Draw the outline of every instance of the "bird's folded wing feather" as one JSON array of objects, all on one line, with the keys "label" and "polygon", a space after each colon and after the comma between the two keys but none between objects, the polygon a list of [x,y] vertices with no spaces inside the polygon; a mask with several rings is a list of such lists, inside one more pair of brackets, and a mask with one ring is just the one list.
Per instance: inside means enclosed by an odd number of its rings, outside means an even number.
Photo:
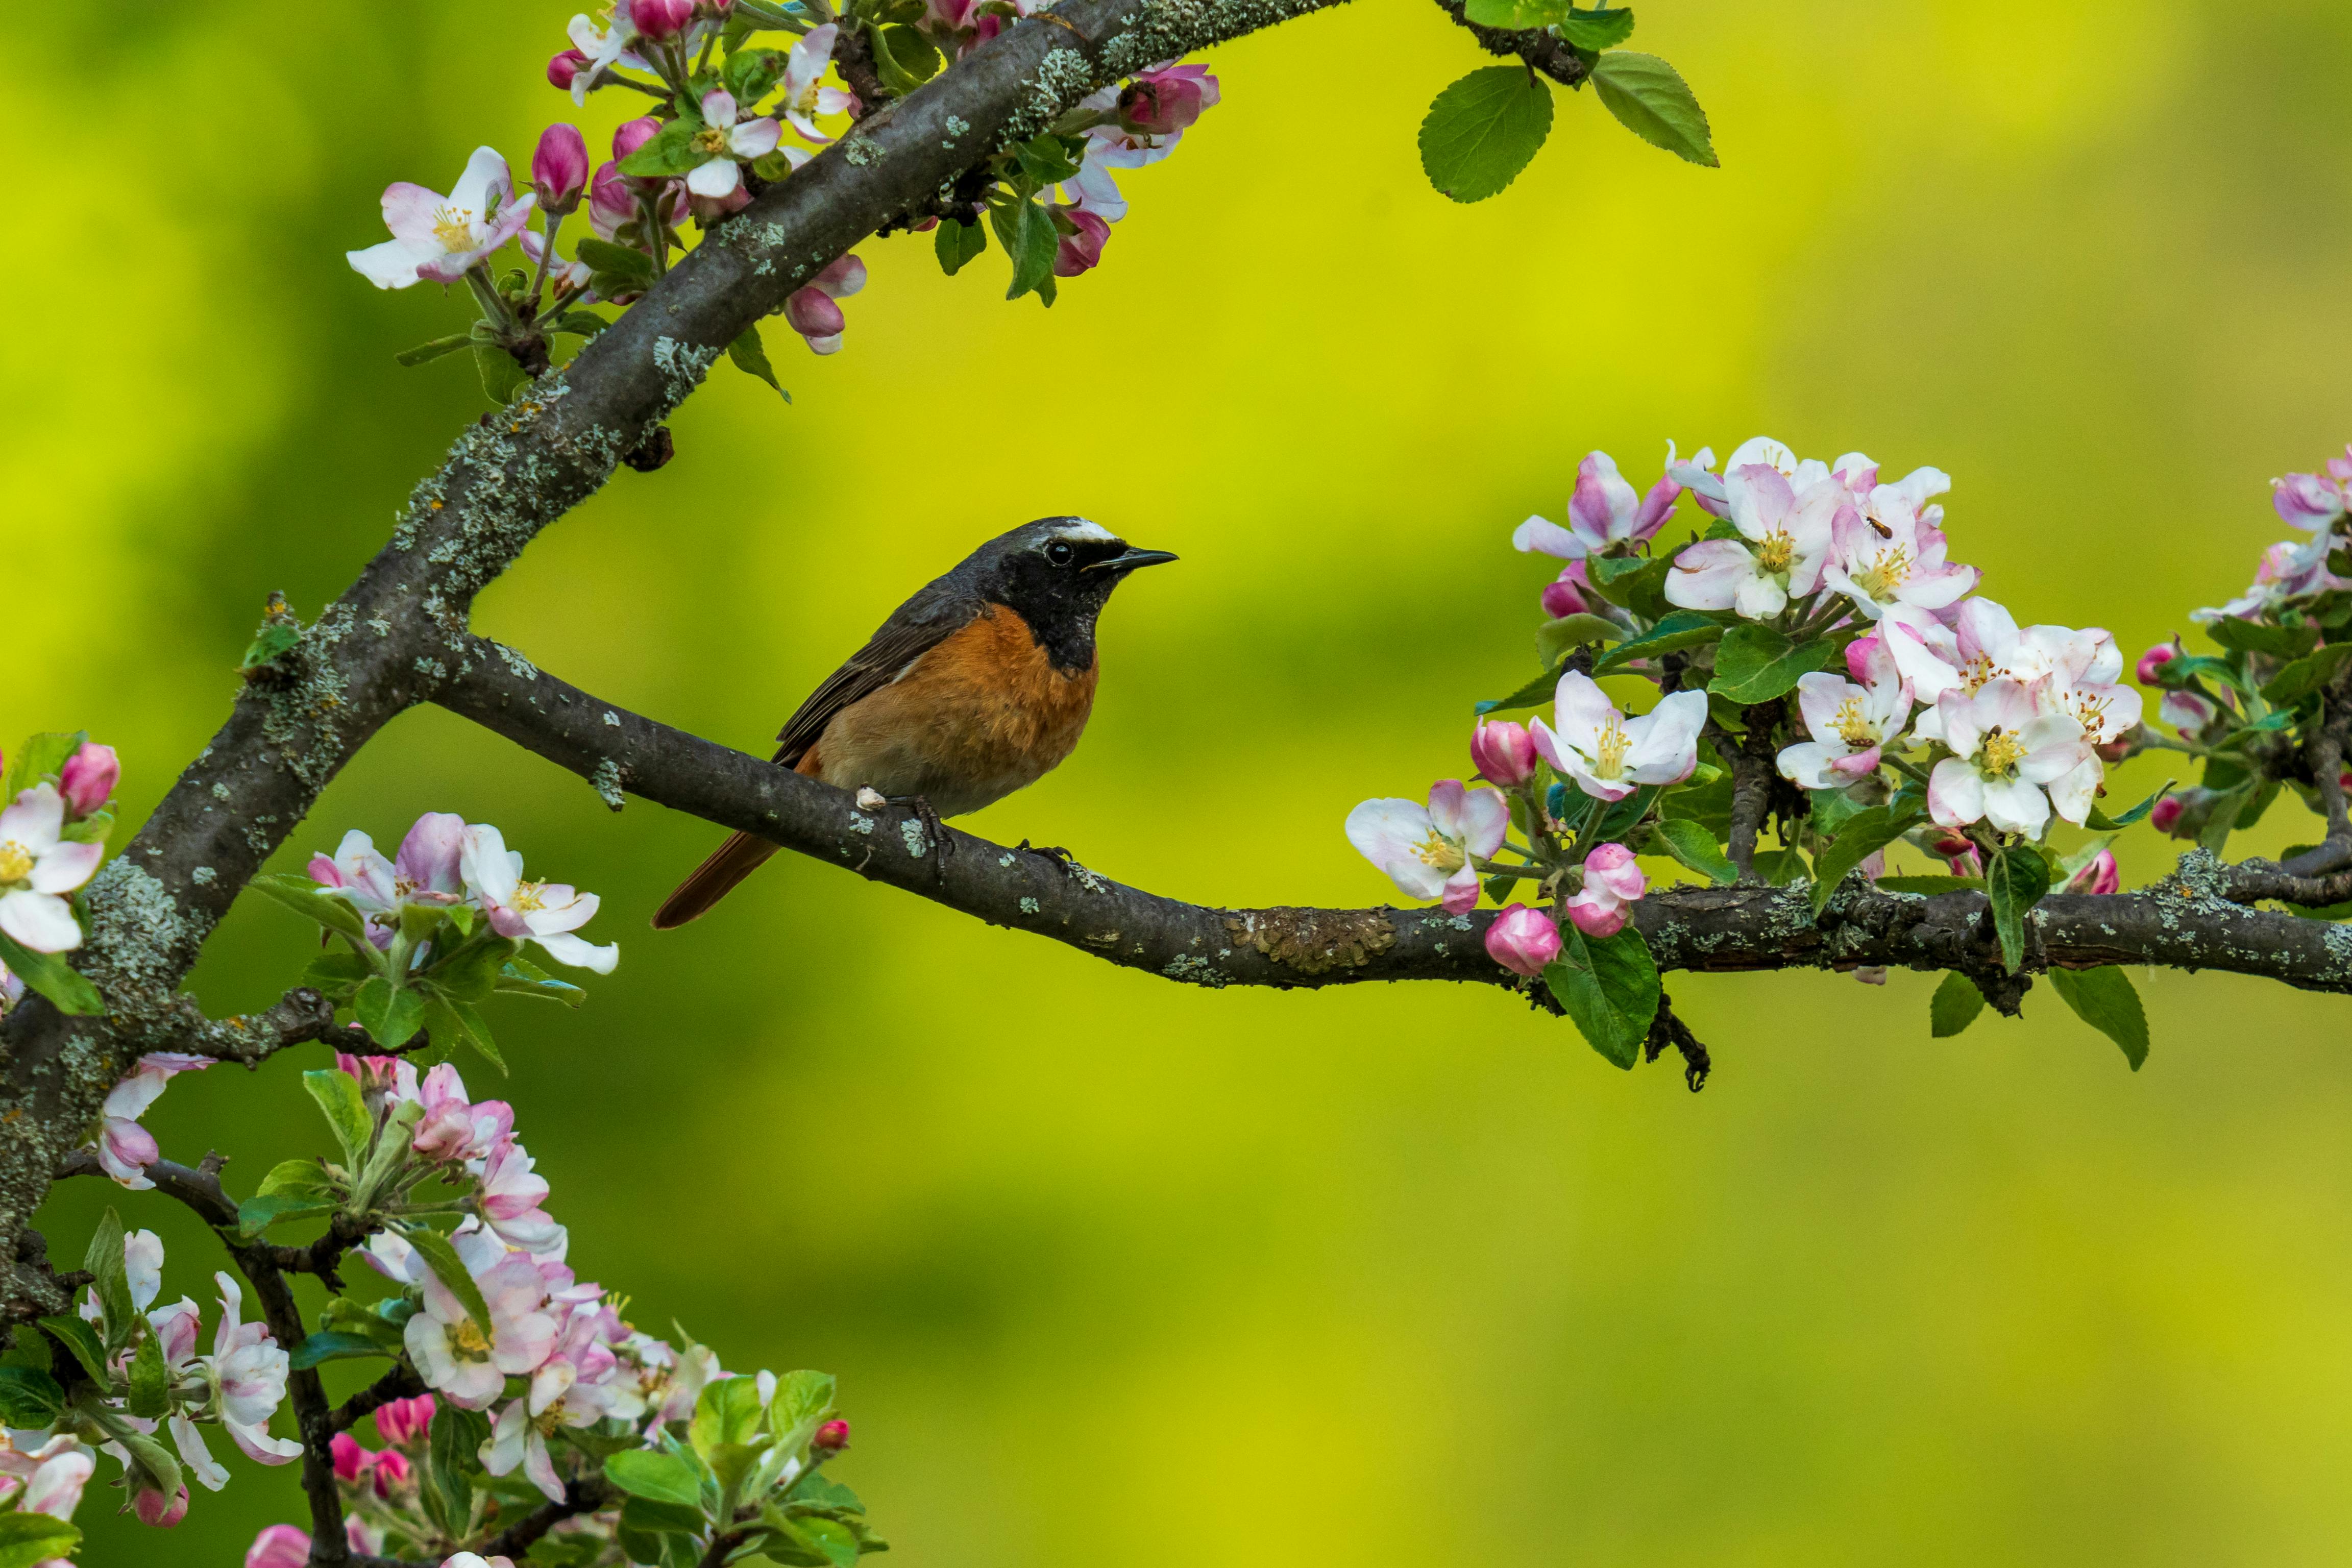
[{"label": "bird's folded wing feather", "polygon": [[933,583],[898,609],[866,644],[811,693],[780,732],[776,763],[795,766],[819,739],[832,719],[848,706],[898,680],[917,659],[975,618],[982,607],[971,595]]}]

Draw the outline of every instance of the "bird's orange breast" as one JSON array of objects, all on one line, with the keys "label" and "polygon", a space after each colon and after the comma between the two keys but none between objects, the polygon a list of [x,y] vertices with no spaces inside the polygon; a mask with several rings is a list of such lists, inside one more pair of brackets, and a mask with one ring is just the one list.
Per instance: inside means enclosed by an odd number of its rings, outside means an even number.
[{"label": "bird's orange breast", "polygon": [[1021,616],[999,604],[920,656],[903,677],[835,714],[798,769],[843,788],[870,787],[889,797],[924,796],[943,817],[974,811],[1041,778],[1073,751],[1089,718],[1100,663],[1074,673],[1055,669]]}]

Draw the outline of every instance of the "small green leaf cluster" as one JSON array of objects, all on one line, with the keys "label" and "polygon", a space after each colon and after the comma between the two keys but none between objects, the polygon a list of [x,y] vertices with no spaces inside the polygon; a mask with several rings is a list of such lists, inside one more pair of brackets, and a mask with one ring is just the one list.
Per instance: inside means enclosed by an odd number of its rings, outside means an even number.
[{"label": "small green leaf cluster", "polygon": [[[1590,81],[1603,105],[1625,128],[1650,143],[1702,166],[1718,166],[1706,117],[1683,78],[1663,58],[1618,47],[1634,32],[1631,8],[1580,10],[1565,0],[1467,0],[1464,19],[1480,27],[1548,34],[1580,68],[1574,88]],[[1435,189],[1460,203],[1482,201],[1506,189],[1534,158],[1551,132],[1554,110],[1552,85],[1530,54],[1525,65],[1486,67],[1456,80],[1439,93],[1421,128],[1419,144],[1424,170]]]}]

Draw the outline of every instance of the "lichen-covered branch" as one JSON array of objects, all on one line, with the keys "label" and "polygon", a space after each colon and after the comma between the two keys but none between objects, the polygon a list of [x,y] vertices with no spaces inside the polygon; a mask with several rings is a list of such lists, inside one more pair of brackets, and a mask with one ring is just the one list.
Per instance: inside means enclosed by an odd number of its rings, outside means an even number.
[{"label": "lichen-covered branch", "polygon": [[[588,780],[611,803],[625,792],[746,833],[997,924],[1046,937],[1112,963],[1193,984],[1314,987],[1378,981],[1437,980],[1519,985],[1483,951],[1490,910],[1455,916],[1425,910],[1289,908],[1235,910],[1192,904],[1118,884],[1056,852],[999,846],[950,828],[944,860],[914,811],[861,807],[851,795],[778,766],[636,715],[538,670],[512,652],[486,644],[438,701]],[[1717,972],[1879,966],[1994,973],[2000,963],[1983,895],[1969,891],[1929,898],[1878,891],[1856,878],[1815,918],[1805,889],[1678,887],[1658,890],[1634,907],[1660,969]],[[2232,902],[2235,870],[2193,851],[2175,876],[2139,894],[2051,896],[2034,912],[2031,968],[2142,964],[2252,973],[2315,991],[2352,992],[2352,929]]]},{"label": "lichen-covered branch", "polygon": [[1553,31],[1545,28],[1510,29],[1487,26],[1467,20],[1465,0],[1438,0],[1439,6],[1459,26],[1466,29],[1483,49],[1495,56],[1514,56],[1562,85],[1577,89],[1591,76],[1591,63]]}]

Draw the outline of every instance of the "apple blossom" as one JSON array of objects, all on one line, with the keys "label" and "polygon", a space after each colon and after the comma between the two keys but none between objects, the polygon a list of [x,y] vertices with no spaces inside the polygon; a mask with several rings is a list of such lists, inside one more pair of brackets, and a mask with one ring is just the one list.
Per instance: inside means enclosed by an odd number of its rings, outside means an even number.
[{"label": "apple blossom", "polygon": [[1760,462],[1731,468],[1724,481],[1730,519],[1745,540],[1703,540],[1682,550],[1664,583],[1664,597],[1679,607],[1709,610],[1733,609],[1748,619],[1767,619],[1778,615],[1792,597],[1802,598],[1817,590],[1832,541],[1832,520],[1841,506],[1851,504],[1845,491],[1823,472],[1801,489],[1774,467]]},{"label": "apple blossom", "polygon": [[628,15],[640,37],[658,41],[666,40],[685,31],[693,22],[696,0],[628,0]]},{"label": "apple blossom", "polygon": [[310,1539],[306,1531],[289,1524],[276,1524],[265,1528],[257,1537],[246,1554],[243,1568],[307,1568],[310,1558]]},{"label": "apple blossom", "polygon": [[426,1270],[422,1280],[423,1307],[404,1327],[404,1344],[426,1385],[461,1407],[480,1411],[497,1400],[508,1375],[524,1375],[537,1369],[553,1348],[558,1324],[542,1310],[546,1289],[529,1256],[508,1253],[483,1268],[467,1262],[491,1315],[488,1325],[477,1322],[438,1277]]},{"label": "apple blossom", "polygon": [[155,1140],[137,1121],[161,1097],[170,1079],[181,1072],[202,1070],[213,1065],[213,1058],[180,1053],[156,1052],[139,1058],[131,1074],[118,1083],[100,1105],[101,1122],[95,1146],[100,1163],[108,1175],[128,1190],[144,1191],[154,1185],[142,1173],[161,1156]]},{"label": "apple blossom", "polygon": [[823,85],[821,80],[830,64],[838,31],[837,24],[828,22],[809,31],[791,47],[782,84],[783,108],[793,129],[809,141],[824,144],[832,140],[817,129],[812,116],[852,110],[858,105],[856,97],[845,90]]},{"label": "apple blossom", "polygon": [[1490,783],[1509,790],[1525,784],[1533,776],[1538,758],[1532,737],[1524,726],[1509,721],[1487,720],[1476,725],[1471,743],[1471,755],[1479,776]]},{"label": "apple blossom", "polygon": [[363,1475],[374,1456],[348,1433],[344,1432],[334,1435],[330,1446],[332,1470],[337,1479],[345,1482],[356,1481]]},{"label": "apple blossom", "polygon": [[120,778],[120,763],[114,748],[86,741],[64,763],[58,784],[68,814],[75,818],[90,816],[103,809],[110,800]]},{"label": "apple blossom", "polygon": [[465,829],[461,862],[465,884],[499,936],[535,942],[556,962],[602,973],[610,973],[617,962],[617,944],[596,947],[572,933],[594,915],[600,901],[595,894],[580,892],[571,886],[522,879],[523,856],[507,849],[499,828],[488,825],[474,825]]},{"label": "apple blossom", "polygon": [[0,931],[34,952],[50,953],[77,950],[84,935],[66,896],[87,883],[103,858],[103,846],[63,839],[67,805],[56,787],[46,781],[19,794],[0,814]]},{"label": "apple blossom", "polygon": [[[607,22],[602,26],[584,15],[574,15],[567,27],[573,48],[564,53],[581,57],[568,80],[554,82],[557,86],[569,89],[575,103],[583,105],[588,93],[603,84],[601,79],[615,66],[649,71],[649,64],[634,49],[638,33],[625,0],[618,0],[606,7]],[[551,60],[549,79],[555,81],[557,66]]]},{"label": "apple blossom", "polygon": [[394,237],[375,247],[346,253],[349,264],[381,289],[404,289],[422,279],[451,284],[523,230],[537,197],[530,193],[515,197],[507,163],[493,148],[478,147],[450,195],[446,197],[404,181],[387,187],[381,201],[383,218]]},{"label": "apple blossom", "polygon": [[1779,772],[1806,790],[1841,789],[1877,770],[1883,747],[1899,736],[1913,707],[1908,692],[1882,640],[1874,637],[1857,640],[1849,649],[1849,665],[1868,678],[1861,683],[1822,671],[1799,677],[1796,689],[1800,712],[1812,740],[1787,746],[1778,754]]},{"label": "apple blossom", "polygon": [[1627,922],[1631,904],[1645,895],[1648,885],[1633,852],[1621,843],[1605,843],[1595,847],[1583,862],[1583,888],[1562,906],[1571,921],[1588,937],[1603,939],[1615,935]]},{"label": "apple blossom", "polygon": [[551,57],[546,68],[547,79],[560,90],[571,90],[581,68],[589,63],[589,57],[580,49],[569,47]]},{"label": "apple blossom", "polygon": [[2146,685],[2158,684],[2161,668],[2181,654],[2177,643],[2162,643],[2151,647],[2139,657],[2135,668],[2135,676],[2139,682]]},{"label": "apple blossom", "polygon": [[[560,300],[568,296],[588,296],[594,271],[586,264],[576,260],[565,262],[559,254],[548,264],[548,282],[555,297]],[[526,230],[519,237],[519,243],[528,261],[534,267],[539,267],[547,249],[547,241],[537,231]]]},{"label": "apple blossom", "polygon": [[[2325,531],[2347,513],[2347,491],[2336,477],[2305,473],[2293,473],[2273,480],[2273,507],[2282,520],[2294,526],[2314,531]],[[2330,462],[2332,469],[2341,459]]]},{"label": "apple blossom", "polygon": [[1539,599],[1545,616],[1555,619],[1580,613],[1592,612],[1615,615],[1615,607],[1597,599],[1590,581],[1588,569],[1581,560],[1566,564],[1553,583],[1546,585]]},{"label": "apple blossom", "polygon": [[1486,952],[1501,966],[1524,977],[1537,977],[1558,955],[1562,944],[1555,920],[1544,912],[1514,902],[1498,913],[1484,936]]},{"label": "apple blossom", "polygon": [[850,1426],[846,1420],[834,1419],[822,1424],[811,1439],[812,1447],[821,1453],[831,1454],[839,1452],[849,1447]]},{"label": "apple blossom", "polygon": [[819,354],[829,354],[839,351],[846,319],[835,301],[861,291],[866,277],[864,262],[853,254],[838,258],[819,272],[812,281],[788,297],[783,310],[788,323],[805,339],[811,351]]},{"label": "apple blossom", "polygon": [[90,1448],[73,1434],[58,1434],[29,1453],[17,1448],[7,1435],[0,1433],[0,1498],[14,1497],[15,1510],[64,1520],[72,1516],[95,1469],[95,1457]]},{"label": "apple blossom", "polygon": [[241,1322],[241,1289],[226,1272],[217,1272],[215,1277],[223,1314],[215,1331],[213,1355],[205,1361],[214,1391],[213,1410],[239,1448],[249,1458],[266,1465],[285,1464],[301,1456],[300,1443],[271,1436],[266,1426],[285,1398],[289,1358],[262,1324]]},{"label": "apple blossom", "polygon": [[2186,809],[2186,803],[2177,795],[2168,795],[2157,802],[2147,819],[2154,829],[2168,836],[2173,835],[2175,827],[2179,825]]},{"label": "apple blossom", "polygon": [[1684,488],[1671,477],[1660,479],[1644,496],[1636,492],[1606,452],[1591,451],[1581,460],[1568,510],[1569,523],[1566,529],[1538,515],[1529,517],[1512,533],[1513,547],[1523,552],[1538,552],[1572,561],[1639,543],[1652,537],[1669,517]]},{"label": "apple blossom", "polygon": [[1138,74],[1122,89],[1116,103],[1120,123],[1129,129],[1153,135],[1175,135],[1195,123],[1202,111],[1221,101],[1220,85],[1205,65],[1168,64]]},{"label": "apple blossom", "polygon": [[434,1395],[427,1394],[410,1398],[390,1401],[375,1411],[376,1429],[382,1440],[395,1447],[407,1447],[420,1445],[425,1440],[436,1405]]},{"label": "apple blossom", "polygon": [[1975,587],[1980,574],[1974,568],[1947,563],[1945,535],[1922,512],[1928,498],[1948,489],[1950,481],[1940,470],[1922,468],[1897,484],[1874,486],[1860,507],[1839,507],[1832,519],[1831,555],[1822,573],[1823,584],[1848,598],[1865,618],[1875,621],[1897,603],[1932,613],[1955,604]]},{"label": "apple blossom", "polygon": [[541,135],[532,161],[532,184],[542,212],[562,216],[575,210],[588,182],[591,166],[584,138],[575,126],[561,122],[550,125]]},{"label": "apple blossom", "polygon": [[[1064,193],[1074,193],[1073,199],[1056,204],[1050,209],[1057,220],[1057,246],[1055,273],[1060,277],[1074,277],[1098,265],[1113,223],[1123,217],[1129,208],[1108,169],[1096,163],[1083,163],[1077,174],[1062,185]],[[1065,223],[1072,229],[1067,235],[1058,231]]]},{"label": "apple blossom", "polygon": [[693,195],[711,198],[728,198],[741,186],[740,163],[761,158],[776,148],[782,130],[773,118],[740,119],[737,100],[723,88],[714,88],[703,96],[699,107],[706,128],[694,138],[694,148],[707,159],[686,174],[687,186]]},{"label": "apple blossom", "polygon": [[466,1161],[481,1159],[512,1132],[512,1109],[504,1101],[467,1102],[465,1086],[455,1066],[446,1062],[434,1066],[424,1078],[418,1098],[424,1111],[412,1138],[411,1150],[432,1161]]},{"label": "apple blossom", "polygon": [[2104,895],[2117,893],[2121,888],[2120,872],[2111,850],[2102,847],[2093,858],[2074,874],[2063,889],[2068,892]]},{"label": "apple blossom", "polygon": [[2081,824],[2091,804],[2095,783],[2082,780],[2081,764],[2095,762],[2081,724],[2068,714],[2042,709],[2034,689],[2006,675],[1988,682],[1973,697],[1950,690],[1937,702],[1943,738],[1956,754],[1937,763],[1931,775],[1927,799],[1933,821],[1949,828],[1986,819],[1998,830],[2040,837],[2053,806],[2066,821]]},{"label": "apple blossom", "polygon": [[173,1528],[184,1520],[189,1505],[189,1493],[184,1484],[173,1495],[168,1496],[157,1488],[143,1485],[136,1490],[132,1501],[132,1510],[143,1524],[156,1528]]},{"label": "apple blossom", "polygon": [[1399,889],[1414,898],[1438,898],[1445,910],[1459,914],[1475,906],[1479,893],[1478,860],[1490,858],[1501,847],[1508,829],[1508,809],[1502,796],[1491,789],[1468,790],[1460,781],[1445,780],[1432,785],[1426,806],[1394,797],[1363,801],[1349,814],[1345,832],[1356,849],[1390,876]]},{"label": "apple blossom", "polygon": [[1706,719],[1706,698],[1701,690],[1682,691],[1664,697],[1649,714],[1629,719],[1622,715],[1591,678],[1572,668],[1562,675],[1555,691],[1555,730],[1538,716],[1530,724],[1534,743],[1544,759],[1587,795],[1604,801],[1622,800],[1641,786],[1677,784],[1695,772],[1696,738]]},{"label": "apple blossom", "polygon": [[2167,690],[2159,706],[2158,716],[2160,721],[2172,725],[2184,736],[2194,736],[2210,725],[2222,712],[2221,706],[2202,694],[2183,690]]},{"label": "apple blossom", "polygon": [[1670,440],[1664,475],[1683,487],[1704,511],[1716,518],[1727,517],[1727,502],[1721,478],[1713,471],[1715,458],[1712,447],[1703,447],[1685,462],[1678,458],[1675,441]]},{"label": "apple blossom", "polygon": [[560,1257],[567,1237],[564,1228],[548,1216],[541,1206],[549,1192],[548,1182],[533,1173],[534,1162],[512,1138],[502,1138],[495,1144],[480,1170],[480,1210],[485,1223],[508,1245],[532,1253],[554,1253]]},{"label": "apple blossom", "polygon": [[486,1558],[470,1552],[459,1552],[445,1559],[440,1568],[515,1568],[512,1561],[503,1554]]}]

